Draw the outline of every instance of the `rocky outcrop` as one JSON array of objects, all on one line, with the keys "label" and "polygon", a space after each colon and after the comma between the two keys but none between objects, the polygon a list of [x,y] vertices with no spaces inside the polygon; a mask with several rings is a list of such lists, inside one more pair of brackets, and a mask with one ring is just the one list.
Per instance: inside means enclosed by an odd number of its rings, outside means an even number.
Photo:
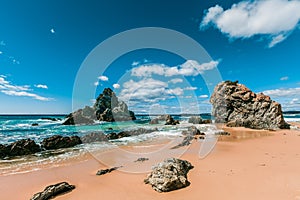
[{"label": "rocky outcrop", "polygon": [[48,186],[44,189],[44,191],[34,194],[32,198],[29,200],[46,200],[51,199],[61,194],[63,194],[71,191],[76,188],[75,187],[74,185],[71,185],[66,182],[62,182],[57,184]]},{"label": "rocky outcrop", "polygon": [[179,121],[178,120],[174,120],[170,115],[167,115],[167,117],[165,125],[175,125],[179,124]]},{"label": "rocky outcrop", "polygon": [[282,112],[281,105],[276,102],[271,100],[270,97],[263,94],[262,93],[256,94],[249,89],[244,85],[240,84],[237,82],[226,81],[218,84],[215,88],[210,100],[213,106],[212,114],[215,118],[215,123],[226,123],[230,126],[238,127],[239,126],[256,129],[268,129],[289,128],[289,126],[284,120]]},{"label": "rocky outcrop", "polygon": [[54,136],[47,138],[42,141],[42,147],[47,150],[50,150],[62,148],[66,148],[73,147],[77,145],[82,143],[81,139],[77,136],[65,137],[58,135],[54,135]]},{"label": "rocky outcrop", "polygon": [[175,125],[180,123],[179,120],[174,120],[172,116],[167,114],[166,115],[162,115],[152,119],[151,120],[149,123],[152,124],[159,124],[160,121],[165,121],[165,125]]},{"label": "rocky outcrop", "polygon": [[106,135],[102,132],[98,131],[100,132],[92,132],[85,135],[80,138],[83,143],[90,143],[97,142],[108,141],[107,135]]},{"label": "rocky outcrop", "polygon": [[27,155],[36,153],[40,151],[41,151],[41,149],[39,145],[35,143],[36,142],[30,139],[22,139],[7,145],[4,145],[0,144],[0,158],[2,159],[6,157],[10,157]]},{"label": "rocky outcrop", "polygon": [[170,158],[165,160],[161,163],[153,167],[153,170],[144,181],[146,184],[150,184],[154,190],[158,191],[159,192],[167,192],[175,190],[186,187],[190,185],[190,183],[187,178],[187,174],[193,167],[190,162],[187,161],[174,158]]},{"label": "rocky outcrop", "polygon": [[95,120],[112,122],[117,121],[126,121],[135,120],[136,118],[133,112],[129,110],[125,102],[119,100],[113,91],[109,88],[105,88],[103,92],[98,96],[94,105],[92,108],[87,106],[83,109],[80,109],[68,115],[66,121],[62,124],[66,125],[83,124],[93,124]]},{"label": "rocky outcrop", "polygon": [[213,122],[209,119],[204,120],[199,116],[191,116],[188,121],[188,123],[199,124],[208,124]]}]

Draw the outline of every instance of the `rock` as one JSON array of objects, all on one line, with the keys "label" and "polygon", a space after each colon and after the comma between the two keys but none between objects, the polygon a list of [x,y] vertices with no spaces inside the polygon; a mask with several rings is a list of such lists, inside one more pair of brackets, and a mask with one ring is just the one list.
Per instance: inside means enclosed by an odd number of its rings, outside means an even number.
[{"label": "rock", "polygon": [[57,184],[48,186],[44,189],[44,191],[34,194],[32,198],[29,200],[46,200],[51,199],[61,194],[63,194],[71,191],[76,188],[75,187],[74,185],[70,185],[66,182],[62,182]]},{"label": "rock", "polygon": [[187,174],[193,167],[190,162],[187,161],[174,158],[170,158],[165,160],[161,163],[153,167],[153,170],[144,181],[146,184],[150,184],[154,190],[158,191],[159,192],[167,192],[175,190],[186,187],[190,185],[190,183],[187,179]]},{"label": "rock", "polygon": [[98,96],[95,103],[93,107],[86,106],[84,109],[80,109],[68,115],[66,121],[62,124],[64,125],[87,124],[94,124],[95,120],[112,122],[117,121],[127,121],[136,119],[134,112],[128,110],[128,106],[123,101],[119,101],[114,92],[109,88],[105,88],[103,92]]},{"label": "rock", "polygon": [[172,149],[180,148],[181,147],[190,145],[192,140],[194,139],[194,136],[188,134],[188,135],[184,137],[183,141],[179,144],[171,148]]},{"label": "rock", "polygon": [[157,118],[153,118],[155,119],[151,119],[150,124],[159,124],[159,119]]},{"label": "rock", "polygon": [[236,82],[226,81],[218,84],[215,88],[210,100],[213,106],[212,115],[215,116],[215,123],[228,123],[229,126],[241,126],[249,128],[258,129],[268,129],[289,128],[289,126],[284,120],[282,112],[281,105],[276,102],[271,100],[270,97],[263,94],[256,94],[249,89],[245,86]]},{"label": "rock", "polygon": [[179,121],[178,120],[174,120],[170,115],[167,115],[166,121],[165,125],[175,125],[179,124]]},{"label": "rock", "polygon": [[62,148],[67,148],[75,146],[82,143],[81,139],[77,136],[65,137],[58,135],[54,135],[54,136],[47,138],[42,141],[42,147],[46,149],[47,150],[57,149]]},{"label": "rock", "polygon": [[119,139],[125,137],[136,136],[138,135],[150,133],[158,130],[157,128],[153,129],[149,129],[139,128],[138,129],[125,131],[122,131],[118,133],[113,133],[115,132],[107,134],[108,141],[109,140]]},{"label": "rock", "polygon": [[108,141],[108,139],[106,135],[102,132],[93,132],[89,133],[85,135],[80,138],[83,144],[84,143],[90,143],[97,142]]},{"label": "rock", "polygon": [[39,124],[38,123],[35,123],[31,124],[31,126],[39,126]]},{"label": "rock", "polygon": [[212,120],[210,119],[206,119],[201,121],[203,122],[200,124],[211,124],[212,122]]},{"label": "rock", "polygon": [[199,124],[203,123],[202,122],[202,118],[199,116],[193,116],[189,118],[188,123]]},{"label": "rock", "polygon": [[111,168],[102,170],[100,170],[95,174],[98,175],[103,175],[111,172],[118,169],[119,168],[121,167],[115,167]]},{"label": "rock", "polygon": [[22,139],[7,145],[4,145],[0,144],[0,158],[2,159],[6,157],[10,157],[27,155],[36,153],[41,151],[41,149],[39,145],[35,143],[36,142],[30,139]]},{"label": "rock", "polygon": [[87,105],[84,109],[80,109],[68,115],[67,118],[63,124],[63,125],[67,125],[84,124],[93,124],[96,119],[95,110],[92,108],[88,106]]},{"label": "rock", "polygon": [[143,162],[149,160],[149,158],[145,158],[141,157],[142,158],[139,158],[135,161],[133,162]]},{"label": "rock", "polygon": [[188,133],[191,135],[200,135],[200,131],[194,126],[192,126],[188,128]]},{"label": "rock", "polygon": [[216,132],[215,135],[230,135],[230,133],[225,131],[218,131],[220,132]]}]

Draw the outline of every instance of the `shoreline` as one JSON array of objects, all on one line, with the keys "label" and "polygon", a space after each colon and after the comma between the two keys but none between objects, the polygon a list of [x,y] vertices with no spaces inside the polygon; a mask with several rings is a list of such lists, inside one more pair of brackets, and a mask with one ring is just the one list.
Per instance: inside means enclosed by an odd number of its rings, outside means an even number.
[{"label": "shoreline", "polygon": [[[189,161],[196,167],[189,172],[188,178],[191,183],[189,187],[175,191],[166,193],[158,193],[149,186],[142,182],[148,173],[128,173],[126,167],[108,174],[99,177],[95,175],[97,170],[111,167],[103,164],[92,155],[86,155],[87,160],[73,161],[64,166],[54,167],[26,173],[2,176],[0,180],[0,194],[1,199],[29,199],[34,194],[43,190],[46,186],[60,182],[65,181],[75,185],[76,189],[70,193],[59,196],[55,199],[67,200],[68,199],[96,199],[100,197],[107,199],[175,199],[197,199],[201,198],[214,199],[300,199],[300,174],[298,173],[300,166],[300,152],[298,145],[300,142],[300,131],[292,130],[264,131],[241,128],[229,128],[223,127],[225,131],[231,132],[232,136],[221,136],[212,152],[208,156],[203,159],[199,159],[198,153],[199,143],[195,141],[191,144],[180,158]],[[142,163],[136,163],[132,162],[131,171],[136,168],[149,167],[146,161]],[[144,148],[133,146],[127,146],[122,148],[127,151],[139,152]],[[116,163],[115,156],[118,154],[112,150],[107,154],[107,158],[111,159],[112,163]],[[149,147],[150,151],[156,150],[158,146],[153,146]],[[220,138],[233,137],[229,140],[221,139]],[[236,137],[241,131],[242,138]],[[132,155],[129,160],[134,160]],[[245,137],[245,131],[249,136]],[[18,194],[14,194],[17,188]],[[255,134],[255,137],[249,137]]]}]

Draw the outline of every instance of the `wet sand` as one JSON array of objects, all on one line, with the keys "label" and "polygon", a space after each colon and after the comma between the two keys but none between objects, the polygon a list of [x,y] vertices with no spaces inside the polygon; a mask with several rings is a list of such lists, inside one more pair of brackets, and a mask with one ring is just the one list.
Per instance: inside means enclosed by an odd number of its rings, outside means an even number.
[{"label": "wet sand", "polygon": [[[276,199],[300,199],[300,131],[293,130],[261,131],[242,128],[222,128],[226,131],[230,132],[232,136],[221,136],[215,147],[207,157],[199,159],[199,150],[201,143],[195,140],[186,150],[167,151],[173,144],[169,142],[165,143],[153,144],[149,147],[137,146],[125,147],[117,150],[112,150],[99,154],[86,154],[83,161],[74,160],[65,165],[22,174],[9,175],[0,177],[0,200],[16,200],[29,199],[35,193],[41,191],[48,185],[57,183],[61,181],[66,181],[76,186],[76,189],[69,193],[55,198],[59,200],[106,199],[172,199],[176,200],[183,199],[238,199]],[[189,172],[188,178],[191,183],[190,187],[167,193],[158,193],[143,182],[152,164],[172,155],[177,156],[190,162],[196,167]],[[119,170],[102,176],[95,176],[97,170],[121,164],[125,166]],[[150,161],[140,162],[133,162],[139,157],[149,157]]]}]

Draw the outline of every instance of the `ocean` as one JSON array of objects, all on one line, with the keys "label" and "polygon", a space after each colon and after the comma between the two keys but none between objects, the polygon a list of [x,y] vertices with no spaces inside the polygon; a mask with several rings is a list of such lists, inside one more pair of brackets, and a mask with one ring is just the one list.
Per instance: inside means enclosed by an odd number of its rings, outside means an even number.
[{"label": "ocean", "polygon": [[[136,121],[120,122],[101,122],[91,125],[84,125],[68,126],[62,125],[66,115],[0,115],[0,144],[8,144],[21,139],[25,139],[29,138],[33,140],[38,144],[44,139],[54,135],[71,136],[76,135],[80,137],[95,131],[101,131],[107,134],[113,132],[119,133],[118,132],[126,130],[134,130],[139,128],[150,129],[156,128],[158,130],[153,132],[136,136],[125,137],[107,142],[100,142],[78,145],[72,148],[53,150],[44,151],[31,155],[12,158],[8,158],[0,160],[0,174],[4,175],[14,173],[19,173],[38,169],[44,165],[50,164],[56,166],[63,161],[75,158],[88,152],[97,152],[102,150],[104,151],[109,149],[116,148],[121,145],[139,145],[144,142],[162,139],[166,139],[171,140],[180,138],[180,142],[182,139],[182,131],[187,129],[191,124],[188,123],[189,116],[185,116],[173,115],[174,119],[180,120],[182,124],[175,126],[166,126],[163,124],[149,125],[150,119],[157,116],[138,115]],[[214,135],[218,131],[214,125],[200,125],[199,129],[209,135],[209,134]],[[212,116],[205,114],[201,118],[208,119]]]}]

